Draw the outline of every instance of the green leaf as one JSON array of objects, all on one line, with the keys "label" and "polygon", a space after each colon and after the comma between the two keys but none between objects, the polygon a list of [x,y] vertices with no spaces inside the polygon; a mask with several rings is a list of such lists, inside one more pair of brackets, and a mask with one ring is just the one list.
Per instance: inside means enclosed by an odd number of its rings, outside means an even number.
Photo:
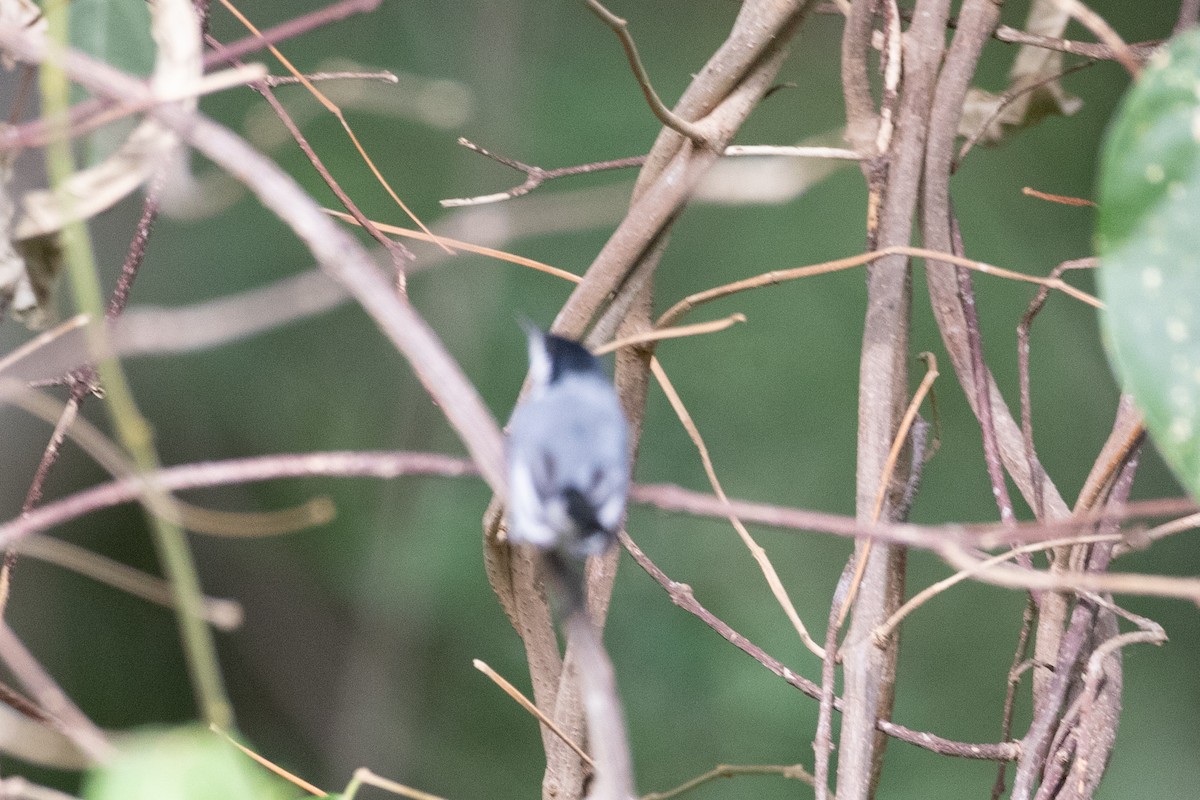
[{"label": "green leaf", "polygon": [[155,48],[150,32],[150,16],[145,0],[74,0],[70,5],[69,31],[72,46],[126,72],[145,77],[149,75],[153,66]]},{"label": "green leaf", "polygon": [[[73,0],[70,5],[69,32],[72,46],[127,73],[144,77],[149,76],[153,68],[155,56],[155,47],[150,30],[150,17],[146,0]],[[103,127],[85,138],[84,162],[89,166],[98,163],[117,149],[133,128],[133,119],[123,119]],[[80,93],[72,98],[77,101],[84,96]]]},{"label": "green leaf", "polygon": [[1177,37],[1155,55],[1125,99],[1109,131],[1103,152],[1099,182],[1097,246],[1101,259],[1099,288],[1107,307],[1102,317],[1110,359],[1122,382],[1144,412],[1149,433],[1181,482],[1196,497],[1200,497],[1200,214],[1200,31],[1192,30]]},{"label": "green leaf", "polygon": [[298,794],[217,735],[199,726],[138,733],[126,741],[112,761],[92,771],[85,779],[83,797],[88,800],[283,800]]}]

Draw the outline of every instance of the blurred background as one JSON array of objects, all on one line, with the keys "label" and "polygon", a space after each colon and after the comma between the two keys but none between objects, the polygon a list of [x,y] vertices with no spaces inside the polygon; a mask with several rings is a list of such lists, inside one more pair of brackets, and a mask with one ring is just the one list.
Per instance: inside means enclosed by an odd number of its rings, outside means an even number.
[{"label": "blurred background", "polygon": [[[244,603],[246,624],[218,641],[240,727],[260,752],[330,791],[342,788],[357,765],[449,798],[537,796],[544,764],[537,724],[471,666],[476,657],[528,690],[522,646],[491,591],[482,568],[480,518],[491,494],[477,479],[294,480],[187,494],[189,501],[230,510],[271,510],[328,494],[339,512],[332,524],[283,537],[248,541],[192,536],[206,592]],[[548,168],[646,153],[658,131],[612,33],[575,1],[469,0],[449,3],[384,1],[380,8],[281,45],[300,70],[394,70],[401,82],[325,84],[390,182],[421,219],[449,235],[583,272],[623,213],[635,172],[612,172],[555,182],[518,201],[458,211],[441,210],[438,200],[503,191],[524,177],[455,144],[462,135],[499,154]],[[847,514],[853,511],[858,358],[865,297],[863,272],[855,270],[738,295],[693,313],[691,322],[742,311],[749,322],[717,335],[663,343],[658,355],[703,433],[730,496]],[[210,352],[129,360],[127,367],[165,464],[273,453],[352,449],[464,451],[411,372],[362,311],[346,302],[334,310]],[[722,763],[811,764],[817,706],[670,603],[661,588],[624,557],[606,635],[626,705],[640,792],[664,790]],[[17,567],[10,614],[15,629],[98,724],[115,729],[196,717],[172,613],[27,558]],[[1101,135],[1128,81],[1122,67],[1104,62],[1067,77],[1064,88],[1084,102],[1074,117],[1053,117],[997,148],[975,148],[955,179],[953,196],[970,257],[1041,275],[1063,260],[1091,255],[1092,211],[1023,197],[1021,187],[1090,198]],[[655,284],[659,311],[688,293],[759,273],[851,255],[863,248],[865,188],[855,165],[816,175],[811,164],[759,162],[726,179],[774,197],[770,202],[696,201],[677,223]],[[904,624],[895,721],[954,739],[995,742],[1024,596],[969,582],[936,599]],[[1172,640],[1163,648],[1125,650],[1125,710],[1109,775],[1098,797],[1192,797],[1200,780],[1200,632],[1195,609],[1177,601],[1124,597],[1124,606],[1162,622]],[[546,326],[570,291],[566,282],[501,262],[413,245],[425,270],[411,276],[410,295],[503,421],[526,371],[521,314]],[[252,289],[314,268],[312,257],[281,223],[195,158],[212,216],[159,221],[131,303],[180,306]],[[1038,454],[1070,503],[1110,428],[1118,396],[1090,308],[1055,295],[1034,327],[1031,374]],[[803,648],[730,525],[632,507],[627,530],[672,578],[692,585],[699,601],[798,673],[818,679],[820,663]],[[923,523],[996,520],[977,426],[943,352],[917,269],[912,350],[938,354],[942,448],[927,466],[912,518]],[[807,21],[773,92],[737,137],[744,144],[795,144],[815,136],[836,142],[843,114],[838,68],[841,22],[818,13]],[[670,105],[725,36],[740,5],[732,0],[612,1],[612,11],[627,18],[658,92]],[[820,632],[850,542],[825,535],[755,529],[809,627]],[[343,186],[374,220],[408,225],[355,154],[338,123],[297,86],[276,90]],[[881,797],[986,798],[996,771],[990,763],[953,761],[895,742],[888,749]],[[201,108],[264,148],[327,206],[337,203],[258,95],[241,89],[203,99]],[[652,386],[636,479],[708,490],[697,454],[659,390]],[[986,356],[1013,408],[1017,402],[1015,327],[1035,291],[1028,285],[976,277]],[[152,572],[157,562],[139,509],[127,506],[65,525],[54,534]],[[0,483],[3,517],[16,515],[51,429],[7,407],[0,414],[7,468]],[[142,204],[136,197],[92,221],[104,286],[113,285]],[[1131,42],[1168,36],[1178,4],[1092,3]],[[1172,537],[1115,565],[1119,570],[1196,574],[1200,560],[1189,537]],[[696,797],[806,797],[810,790],[777,777],[746,777],[705,785]],[[103,480],[103,472],[69,444],[46,486],[51,499]],[[259,0],[239,6],[262,29],[321,6],[311,0]],[[1181,493],[1151,448],[1144,452],[1135,497]],[[1016,47],[991,42],[977,84],[1000,92]],[[935,557],[911,554],[910,593],[951,572]],[[0,769],[74,790],[75,777],[0,759]],[[226,43],[246,33],[215,3],[211,31]],[[9,320],[0,329],[4,352],[32,335]],[[1003,21],[1021,26],[1028,3],[1006,3]],[[106,425],[102,404],[91,400],[85,416]],[[1022,700],[1015,731],[1029,722]]]}]

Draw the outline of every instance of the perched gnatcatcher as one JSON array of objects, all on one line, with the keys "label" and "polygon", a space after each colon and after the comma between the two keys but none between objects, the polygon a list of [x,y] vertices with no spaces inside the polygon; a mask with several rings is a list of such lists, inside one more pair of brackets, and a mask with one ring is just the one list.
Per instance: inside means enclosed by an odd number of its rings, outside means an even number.
[{"label": "perched gnatcatcher", "polygon": [[527,396],[515,408],[508,428],[507,459],[509,490],[507,513],[509,540],[534,546],[543,552],[550,568],[565,585],[572,606],[581,602],[583,597],[582,562],[587,556],[605,552],[613,543],[625,509],[629,478],[628,426],[615,390],[596,357],[579,343],[544,332],[530,324],[524,324],[529,342],[530,384]]}]

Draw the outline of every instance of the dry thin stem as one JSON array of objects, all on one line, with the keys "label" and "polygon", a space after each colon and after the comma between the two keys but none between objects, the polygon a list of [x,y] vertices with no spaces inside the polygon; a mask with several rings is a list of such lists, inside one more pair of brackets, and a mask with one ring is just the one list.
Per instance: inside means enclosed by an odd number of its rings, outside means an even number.
[{"label": "dry thin stem", "polygon": [[280,766],[235,740],[224,730],[215,724],[210,724],[209,729],[223,738],[231,745],[260,765],[310,794],[319,797],[326,797],[330,794]]},{"label": "dry thin stem", "polygon": [[[674,486],[657,484],[632,486],[630,501],[695,516],[728,519],[730,508],[742,520],[780,529],[815,531],[847,537],[866,537],[935,551],[953,543],[966,548],[988,548],[1060,537],[1101,522],[1195,512],[1195,503],[1188,498],[1134,502],[1117,509],[1088,514],[1050,524],[1024,524],[1016,526],[996,526],[863,524],[848,516],[720,497]],[[164,468],[153,475],[154,482],[168,492],[300,477],[368,477],[387,479],[416,474],[455,477],[479,475],[472,461],[436,453],[351,451],[285,454],[198,463]],[[44,505],[0,525],[0,545],[55,526],[103,508],[137,500],[145,487],[133,477],[125,477],[87,489]],[[95,444],[86,439],[80,441],[88,448]],[[56,413],[53,408],[45,408],[48,415]]]},{"label": "dry thin stem", "polygon": [[[308,81],[313,82],[339,80],[375,80],[395,84],[399,82],[399,78],[395,73],[388,71],[365,72],[357,71],[336,71],[328,72],[307,73],[303,77]],[[302,84],[300,77],[292,75],[283,76],[267,75],[260,79],[266,85],[273,88],[280,86]]]},{"label": "dry thin stem", "polygon": [[81,750],[97,763],[105,762],[116,751],[105,735],[69,698],[4,621],[0,620],[0,657],[30,694],[41,709],[53,718],[61,729]]},{"label": "dry thin stem", "polygon": [[862,154],[852,150],[841,148],[819,146],[757,145],[731,145],[725,148],[723,155],[727,157],[734,157],[753,156],[805,158],[860,161],[864,158]]},{"label": "dry thin stem", "polygon": [[[274,45],[267,44],[267,48],[272,54],[313,96],[330,113],[337,119],[368,168],[396,205],[428,236],[448,252],[452,252],[450,248],[440,242],[417,216],[406,205],[384,177],[361,143],[339,107],[335,104],[297,69],[292,64]],[[257,27],[228,0],[220,0],[223,6],[232,14],[256,37],[263,37]]]},{"label": "dry thin stem", "polygon": [[552,169],[535,166],[496,154],[461,136],[457,141],[459,145],[525,174],[526,178],[524,182],[506,191],[473,197],[446,199],[440,201],[440,205],[445,208],[479,205],[508,200],[526,195],[550,180],[564,177],[639,166],[645,163],[646,156],[637,156]]},{"label": "dry thin stem", "polygon": [[[962,312],[965,323],[965,333],[971,361],[972,379],[976,394],[975,402],[971,404],[980,425],[986,470],[1002,524],[1015,524],[1016,518],[1006,482],[991,400],[990,388],[988,384],[988,369],[984,358],[982,340],[974,290],[969,271],[957,267],[956,276]],[[952,242],[956,253],[962,253],[963,246],[957,220],[952,216],[950,220]]]},{"label": "dry thin stem", "polygon": [[1200,528],[1200,514],[1190,514],[1151,528],[1143,532],[1133,532],[1114,548],[1113,559],[1134,551],[1145,549],[1151,543],[1175,534]]},{"label": "dry thin stem", "polygon": [[654,115],[666,126],[689,138],[698,145],[702,146],[707,143],[709,136],[705,131],[671,111],[659,98],[650,81],[649,76],[642,63],[635,43],[628,31],[627,22],[607,9],[597,0],[584,0],[588,6],[619,38],[631,68]]},{"label": "dry thin stem", "polygon": [[749,775],[777,775],[789,779],[799,780],[810,785],[814,784],[814,777],[801,765],[743,765],[719,764],[711,770],[686,781],[670,790],[649,793],[642,796],[640,800],[670,800],[717,779]]},{"label": "dry thin stem", "polygon": [[[526,195],[553,179],[597,172],[641,166],[646,162],[647,156],[638,156],[594,162],[552,169],[547,169],[496,154],[461,136],[457,141],[460,145],[525,174],[526,178],[522,183],[505,191],[478,196],[446,199],[439,201],[442,207],[461,207],[488,204],[509,200]],[[746,156],[760,156],[852,160],[861,160],[862,156],[856,152],[842,148],[807,146],[751,145],[730,145],[722,152],[725,157]]]},{"label": "dry thin stem", "polygon": [[[1017,327],[1017,346],[1022,438],[1030,474],[1036,476],[1039,472],[1033,468],[1036,461],[1036,451],[1033,438],[1031,389],[1030,384],[1030,340],[1032,323],[1043,307],[1049,296],[1049,289],[1040,286]],[[1051,273],[1049,277],[1057,277],[1067,270],[1095,267],[1098,262],[1095,258],[1060,263]],[[1042,480],[1035,476],[1032,506],[1036,516],[1040,519],[1045,517]]]},{"label": "dry thin stem", "polygon": [[[350,237],[331,223],[293,179],[231,132],[196,113],[170,106],[154,107],[154,116],[252,189],[261,202],[283,219],[310,248],[329,275],[345,285],[408,360],[479,464],[489,483],[503,492],[505,485],[501,435],[497,425],[475,390],[426,323],[413,308],[397,299],[390,284],[377,270],[367,253]],[[98,94],[124,101],[144,99],[150,92],[142,83],[94,59],[69,51],[61,61],[73,80]],[[30,32],[0,26],[0,46],[21,59],[38,62],[48,57],[45,42]]]},{"label": "dry thin stem", "polygon": [[[1090,59],[1110,61],[1121,59],[1122,51],[1105,44],[1076,41],[1031,33],[1006,25],[999,25],[993,35],[998,41],[1038,47],[1086,57]],[[1126,45],[1126,51],[1140,62],[1145,62],[1162,43],[1161,39]]]},{"label": "dry thin stem", "polygon": [[[1026,659],[1030,642],[1030,637],[1033,630],[1036,607],[1032,596],[1028,596],[1022,618],[1022,622],[1012,662],[1009,669],[1001,727],[1001,741],[1011,741],[1013,721],[1016,704],[1016,698],[1021,676],[1029,664]],[[998,800],[1004,791],[1008,765],[1007,760],[998,763],[996,780],[993,785],[991,800]]]},{"label": "dry thin stem", "polygon": [[551,719],[509,681],[500,675],[488,665],[480,659],[473,659],[473,664],[475,668],[484,674],[523,708],[557,736],[594,770],[596,766],[595,761]]},{"label": "dry thin stem", "polygon": [[676,303],[659,317],[655,327],[669,325],[698,306],[739,292],[778,284],[783,282],[855,268],[894,255],[907,255],[964,267],[971,270],[1007,279],[1036,284],[1060,291],[1095,308],[1102,308],[1103,304],[1100,300],[1064,282],[1061,278],[1033,276],[982,262],[928,249],[905,246],[891,246],[863,254],[802,267],[772,271],[693,294]]},{"label": "dry thin stem", "polygon": [[342,20],[354,15],[372,12],[380,6],[382,0],[341,0],[325,7],[302,15],[227,45],[220,45],[218,49],[205,55],[204,65],[206,69],[230,59],[240,58],[270,46]]},{"label": "dry thin stem", "polygon": [[96,510],[136,500],[144,493],[149,480],[164,491],[177,491],[222,485],[251,483],[284,478],[323,476],[338,477],[369,477],[387,479],[416,474],[456,477],[480,474],[477,466],[469,460],[433,453],[397,452],[326,452],[267,456],[190,464],[162,469],[149,476],[128,476],[90,488],[56,501],[39,506],[28,513],[0,525],[0,546],[5,546],[31,533],[45,530]]},{"label": "dry thin stem", "polygon": [[[885,463],[871,518],[872,523],[878,523],[885,499],[887,488],[890,484],[900,454],[907,441],[921,404],[932,389],[934,383],[939,376],[936,359],[932,353],[924,352],[919,355],[926,362],[926,371],[902,417]],[[837,615],[836,628],[841,628],[857,593],[871,549],[872,540],[868,539],[858,558],[845,600],[841,602]]]},{"label": "dry thin stem", "polygon": [[352,778],[343,794],[345,800],[353,800],[359,788],[364,784],[380,788],[402,797],[410,798],[410,800],[445,800],[439,796],[416,789],[380,776],[364,766],[356,769]]},{"label": "dry thin stem", "polygon": [[1058,0],[1063,7],[1112,51],[1114,58],[1135,78],[1140,74],[1141,63],[1130,47],[1110,25],[1098,14],[1079,0]]},{"label": "dry thin stem", "polygon": [[709,322],[652,330],[620,338],[593,349],[594,354],[603,355],[625,347],[632,347],[674,338],[683,338],[723,331],[736,324],[746,322],[745,314],[736,313],[727,317]]},{"label": "dry thin stem", "polygon": [[804,645],[819,658],[824,658],[824,649],[812,638],[791,601],[781,580],[764,550],[754,539],[728,503],[728,499],[718,478],[709,452],[695,423],[673,386],[657,358],[651,358],[651,370],[699,453],[705,472],[717,498],[727,506],[727,517],[761,570],[774,596],[788,617]]},{"label": "dry thin stem", "polygon": [[[621,544],[647,574],[665,589],[672,602],[681,609],[696,616],[724,639],[748,655],[769,671],[810,698],[821,699],[822,688],[810,680],[796,673],[725,623],[697,601],[689,585],[672,580],[651,560],[625,532],[621,531],[618,536]],[[888,720],[879,719],[876,724],[879,731],[889,736],[929,751],[954,757],[989,760],[1014,760],[1020,755],[1019,743],[980,744],[954,741],[925,732],[911,729]],[[841,698],[833,697],[833,709],[842,710],[844,704]]]},{"label": "dry thin stem", "polygon": [[1087,592],[1180,598],[1200,606],[1200,579],[1153,574],[1127,573],[1067,572],[1032,570],[1016,567],[1007,567],[1001,564],[982,568],[981,560],[956,545],[944,547],[941,554],[948,564],[960,570],[975,570],[973,577],[984,582],[1008,588],[1057,592]]},{"label": "dry thin stem", "polygon": [[[384,236],[374,224],[367,218],[334,177],[286,109],[278,99],[266,81],[253,83],[252,88],[264,98],[322,179],[353,217],[371,236],[385,248],[391,257],[399,285],[398,290],[403,295],[406,284],[406,265],[414,259],[410,250],[404,245]],[[206,38],[211,42],[216,41],[211,35]],[[234,65],[241,62],[234,60]]]},{"label": "dry thin stem", "polygon": [[[956,171],[967,155],[982,137],[986,135],[994,123],[1009,106],[1026,95],[1050,84],[1056,84],[1064,78],[1089,67],[1097,62],[1093,60],[1078,64],[1016,89],[1011,89],[1005,92],[993,112],[962,144],[954,161],[952,171]],[[1027,194],[1032,190],[1025,189]]]},{"label": "dry thin stem", "polygon": [[[75,572],[142,599],[173,609],[175,602],[168,583],[162,579],[63,540],[39,535],[24,537],[19,550],[20,554]],[[219,630],[230,631],[240,627],[244,616],[241,604],[234,600],[208,597],[202,597],[202,607],[205,619]]]},{"label": "dry thin stem", "polygon": [[[582,280],[578,275],[541,262],[492,248],[481,246],[442,236],[436,236],[384,223],[371,221],[380,231],[413,239],[433,243],[445,243],[456,249],[490,257],[527,267],[576,283]],[[323,209],[325,213],[344,222],[357,225],[358,221],[351,215],[331,209]]]},{"label": "dry thin stem", "polygon": [[905,618],[939,594],[968,579],[975,577],[980,573],[994,566],[1017,558],[1022,554],[1035,553],[1062,546],[1120,541],[1122,537],[1118,534],[1097,534],[1059,538],[1021,546],[977,562],[970,568],[962,570],[923,589],[907,601],[883,624],[872,633],[872,638],[881,645],[895,630]]},{"label": "dry thin stem", "polygon": [[1044,192],[1028,187],[1022,187],[1022,194],[1055,203],[1072,206],[1095,207],[1096,205],[1095,201],[1083,198],[1053,194]]}]

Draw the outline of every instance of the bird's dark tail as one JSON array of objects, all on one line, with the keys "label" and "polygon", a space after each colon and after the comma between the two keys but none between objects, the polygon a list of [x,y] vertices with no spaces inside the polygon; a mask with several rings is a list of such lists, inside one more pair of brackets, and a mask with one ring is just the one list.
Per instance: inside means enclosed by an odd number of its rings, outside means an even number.
[{"label": "bird's dark tail", "polygon": [[559,595],[563,598],[566,605],[563,611],[564,618],[585,610],[585,562],[579,561],[558,550],[545,550],[543,554],[548,573]]}]

